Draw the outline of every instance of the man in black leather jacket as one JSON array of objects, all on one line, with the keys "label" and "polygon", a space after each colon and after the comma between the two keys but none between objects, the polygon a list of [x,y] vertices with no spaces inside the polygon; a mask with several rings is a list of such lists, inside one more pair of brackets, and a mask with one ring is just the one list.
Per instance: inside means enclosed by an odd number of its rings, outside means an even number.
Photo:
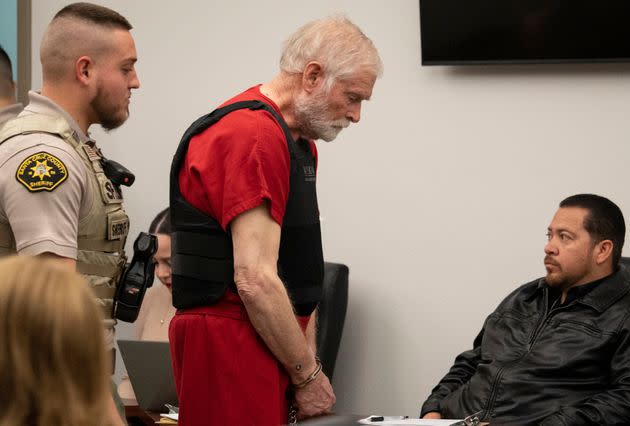
[{"label": "man in black leather jacket", "polygon": [[606,198],[589,194],[579,194],[563,200],[549,227],[544,262],[548,275],[518,288],[505,298],[494,312],[488,316],[471,349],[458,355],[453,365],[422,406],[421,418],[462,418],[474,413],[492,425],[525,425],[530,424],[553,425],[630,425],[630,272],[619,263],[625,234],[624,217],[617,206]]}]

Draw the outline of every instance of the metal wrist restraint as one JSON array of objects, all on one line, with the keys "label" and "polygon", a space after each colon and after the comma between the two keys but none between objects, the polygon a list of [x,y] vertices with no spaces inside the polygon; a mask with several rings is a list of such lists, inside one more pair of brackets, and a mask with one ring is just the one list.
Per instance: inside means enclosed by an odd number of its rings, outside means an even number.
[{"label": "metal wrist restraint", "polygon": [[321,373],[322,369],[322,364],[319,358],[315,356],[316,366],[316,367],[314,371],[303,381],[297,384],[293,384],[293,388],[299,389],[303,388],[310,383],[315,380],[317,376]]},{"label": "metal wrist restraint", "polygon": [[478,426],[481,422],[481,421],[480,417],[483,411],[484,410],[481,410],[466,417],[462,420],[452,424],[449,426]]},{"label": "metal wrist restraint", "polygon": [[[303,381],[297,384],[293,384],[293,389],[301,389],[316,379],[318,375],[322,372],[323,367],[320,358],[316,356],[315,359],[316,363],[316,367],[314,371]],[[297,424],[297,415],[298,411],[296,407],[291,403],[289,406],[288,420],[288,424],[291,425]]]},{"label": "metal wrist restraint", "polygon": [[141,231],[134,243],[134,254],[131,262],[129,266],[126,270],[118,286],[114,302],[114,317],[122,321],[129,322],[134,322],[137,318],[146,289],[152,285],[154,278],[154,264],[153,257],[157,249],[157,240],[156,236]]}]

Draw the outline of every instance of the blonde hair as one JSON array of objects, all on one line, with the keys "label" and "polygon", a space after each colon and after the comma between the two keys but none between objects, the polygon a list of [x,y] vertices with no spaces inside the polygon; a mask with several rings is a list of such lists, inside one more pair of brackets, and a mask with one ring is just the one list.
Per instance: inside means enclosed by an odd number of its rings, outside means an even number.
[{"label": "blonde hair", "polygon": [[285,41],[280,61],[281,70],[288,73],[302,73],[308,63],[312,61],[318,61],[322,66],[325,73],[325,87],[330,88],[335,81],[348,78],[358,71],[367,71],[379,78],[383,72],[383,65],[379,55],[372,41],[357,26],[344,16],[336,15],[308,23],[300,28]]},{"label": "blonde hair", "polygon": [[105,351],[101,316],[91,291],[82,277],[54,260],[21,256],[12,256],[0,260],[0,426],[17,425],[93,425],[104,421],[109,388],[108,365]]}]

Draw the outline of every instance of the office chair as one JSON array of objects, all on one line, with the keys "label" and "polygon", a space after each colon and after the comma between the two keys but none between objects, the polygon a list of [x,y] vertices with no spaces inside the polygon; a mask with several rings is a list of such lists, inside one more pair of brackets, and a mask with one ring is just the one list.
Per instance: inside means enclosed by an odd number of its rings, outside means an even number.
[{"label": "office chair", "polygon": [[335,263],[325,262],[324,268],[323,293],[322,300],[319,305],[318,312],[318,326],[316,339],[317,343],[318,355],[321,360],[323,370],[332,383],[332,378],[343,329],[347,307],[348,295],[348,281],[349,269],[346,265]]}]

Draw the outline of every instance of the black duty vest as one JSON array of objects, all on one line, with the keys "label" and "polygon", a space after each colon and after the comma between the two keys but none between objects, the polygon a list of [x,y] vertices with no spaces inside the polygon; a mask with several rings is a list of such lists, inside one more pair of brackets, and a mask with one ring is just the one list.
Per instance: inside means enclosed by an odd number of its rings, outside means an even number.
[{"label": "black duty vest", "polygon": [[216,220],[188,203],[182,196],[179,186],[179,174],[186,155],[191,138],[200,133],[229,113],[239,109],[264,110],[270,113],[282,127],[290,156],[290,189],[282,227],[278,265],[279,274],[287,289],[297,315],[309,315],[321,300],[324,267],[315,180],[315,160],[308,141],[301,139],[294,141],[284,120],[271,106],[259,101],[243,101],[228,105],[198,119],[185,132],[173,160],[170,177],[170,210],[172,225],[172,246],[171,250],[173,305],[179,309],[211,305],[220,299],[228,287],[234,289],[233,250],[231,233],[224,231]]}]

